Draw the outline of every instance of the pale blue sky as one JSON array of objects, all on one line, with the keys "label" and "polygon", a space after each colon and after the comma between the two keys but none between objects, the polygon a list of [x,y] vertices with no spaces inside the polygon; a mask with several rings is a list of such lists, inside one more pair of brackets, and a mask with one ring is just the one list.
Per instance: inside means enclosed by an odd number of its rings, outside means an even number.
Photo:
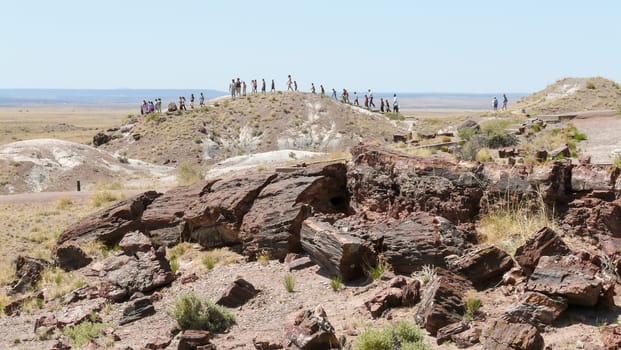
[{"label": "pale blue sky", "polygon": [[231,77],[239,77],[248,81],[254,78],[276,79],[277,87],[282,88],[289,73],[306,91],[312,82],[331,88],[347,88],[360,91],[367,88],[387,92],[533,92],[565,76],[603,76],[621,83],[621,0],[564,1],[525,0],[519,1],[415,1],[293,1],[238,1],[187,0],[165,1],[110,0],[104,1],[68,0],[4,1],[0,13],[0,88],[189,88],[226,90]]}]

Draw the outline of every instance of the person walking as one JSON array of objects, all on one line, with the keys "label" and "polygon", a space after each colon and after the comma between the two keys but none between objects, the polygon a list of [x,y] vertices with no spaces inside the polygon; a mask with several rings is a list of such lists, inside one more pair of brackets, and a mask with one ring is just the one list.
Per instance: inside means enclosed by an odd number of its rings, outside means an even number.
[{"label": "person walking", "polygon": [[192,110],[194,109],[194,105],[195,97],[193,93],[192,92],[190,99],[190,105]]},{"label": "person walking", "polygon": [[494,96],[492,102],[492,107],[494,112],[497,112],[498,105],[498,101],[496,96]]},{"label": "person walking", "polygon": [[311,83],[311,93],[314,94],[316,93],[316,90],[314,84],[315,83]]},{"label": "person walking", "polygon": [[294,91],[298,92],[296,91],[298,91],[298,86],[297,81],[292,82],[294,83]]},{"label": "person walking", "polygon": [[273,92],[277,91],[275,89],[275,82],[273,78],[271,81],[271,90],[269,91]]},{"label": "person walking", "polygon": [[353,105],[359,106],[359,102],[357,92],[354,92],[354,100]]},{"label": "person walking", "polygon": [[245,82],[246,81],[242,81],[242,96],[246,96],[247,86]]},{"label": "person walking", "polygon": [[369,106],[370,108],[370,106],[375,107],[373,100],[373,95],[371,89],[368,89]]},{"label": "person walking", "polygon": [[320,88],[321,96],[324,96],[325,94],[325,90],[322,84],[320,84]]},{"label": "person walking", "polygon": [[505,111],[507,110],[508,100],[507,96],[505,95],[507,94],[503,94],[503,99],[502,110]]},{"label": "person walking", "polygon": [[266,82],[264,78],[262,80],[262,90],[261,90],[264,95],[266,92]]},{"label": "person walking", "polygon": [[233,100],[235,97],[235,79],[232,79],[230,86],[229,85],[230,93]]},{"label": "person walking", "polygon": [[394,113],[398,114],[399,112],[399,105],[398,101],[397,96],[395,93],[393,96],[393,109]]},{"label": "person walking", "polygon": [[292,83],[292,79],[291,75],[288,75],[287,86],[287,91],[293,91]]},{"label": "person walking", "polygon": [[204,107],[204,103],[205,99],[203,92],[200,93],[199,101],[199,105],[201,108]]},{"label": "person walking", "polygon": [[382,113],[384,112],[384,108],[385,104],[384,103],[384,99],[382,98],[380,98],[380,112]]},{"label": "person walking", "polygon": [[161,113],[162,102],[161,98],[157,98],[156,100],[156,104],[155,106],[158,113]]}]

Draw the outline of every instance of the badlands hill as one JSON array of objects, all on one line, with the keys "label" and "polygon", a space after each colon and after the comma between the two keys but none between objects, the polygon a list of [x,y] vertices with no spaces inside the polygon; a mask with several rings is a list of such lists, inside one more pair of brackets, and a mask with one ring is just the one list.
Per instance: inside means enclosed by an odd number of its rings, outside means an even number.
[{"label": "badlands hill", "polygon": [[183,161],[195,164],[210,165],[231,157],[281,150],[300,150],[318,152],[342,152],[364,139],[379,140],[389,139],[398,128],[397,123],[380,114],[361,108],[338,102],[333,99],[316,94],[292,92],[268,94],[257,94],[235,99],[225,98],[217,100],[204,108],[172,113],[153,114],[146,116],[129,116],[125,125],[107,133],[113,139],[101,148],[120,155],[157,164],[180,165]]},{"label": "badlands hill", "polygon": [[618,110],[621,106],[621,85],[613,81],[600,77],[592,78],[564,78],[548,86],[544,89],[535,93],[525,97],[518,101],[515,106],[519,110],[523,109],[529,114],[559,114],[585,111],[608,110]]}]

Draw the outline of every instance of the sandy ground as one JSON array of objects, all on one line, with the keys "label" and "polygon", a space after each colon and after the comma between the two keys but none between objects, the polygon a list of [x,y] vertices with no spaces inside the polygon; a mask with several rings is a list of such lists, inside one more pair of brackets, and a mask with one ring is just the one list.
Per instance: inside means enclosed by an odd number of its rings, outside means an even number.
[{"label": "sandy ground", "polygon": [[621,154],[621,140],[619,136],[621,135],[621,116],[614,113],[606,112],[581,114],[572,121],[579,131],[587,134],[587,139],[578,145],[582,149],[582,153],[592,155],[592,163],[611,164],[614,158],[615,154]]}]

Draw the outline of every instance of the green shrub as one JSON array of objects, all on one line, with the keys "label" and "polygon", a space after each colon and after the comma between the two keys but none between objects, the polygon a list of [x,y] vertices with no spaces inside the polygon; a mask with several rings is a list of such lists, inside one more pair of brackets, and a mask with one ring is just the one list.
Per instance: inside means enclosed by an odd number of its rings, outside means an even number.
[{"label": "green shrub", "polygon": [[465,141],[469,141],[476,133],[476,129],[467,127],[466,128],[462,128],[458,130],[458,136],[461,140]]},{"label": "green shrub", "polygon": [[330,286],[331,285],[332,290],[336,291],[340,290],[342,286],[342,279],[340,276],[336,275],[331,278]]},{"label": "green shrub", "polygon": [[177,259],[178,258],[174,258],[169,261],[171,270],[174,274],[175,273],[179,270],[179,263]]},{"label": "green shrub", "polygon": [[193,329],[200,330],[207,330],[213,332],[221,332],[225,330],[235,323],[235,318],[232,313],[220,306],[208,301],[202,300],[192,293],[182,295],[176,299],[172,307],[168,312],[170,316],[176,320],[181,330]]},{"label": "green shrub", "polygon": [[612,166],[618,169],[621,169],[621,153],[618,154],[617,153],[613,159]]},{"label": "green shrub", "polygon": [[481,306],[481,300],[476,297],[476,293],[473,291],[467,293],[464,299],[465,311],[463,317],[464,321],[469,322],[477,313]]},{"label": "green shrub", "polygon": [[367,329],[360,334],[354,345],[354,349],[359,350],[395,350],[399,349],[426,350],[432,349],[423,342],[423,334],[419,327],[408,321],[401,321],[397,323],[385,326],[383,329]]},{"label": "green shrub", "polygon": [[63,333],[70,339],[74,347],[79,347],[85,344],[91,340],[98,338],[102,333],[105,328],[109,327],[109,325],[104,323],[94,322],[89,321],[85,321],[73,326],[69,326],[64,329]]},{"label": "green shrub", "polygon": [[110,192],[106,191],[101,191],[103,192],[98,192],[94,194],[91,196],[91,200],[94,206],[96,207],[100,207],[122,199],[123,196],[118,196]]},{"label": "green shrub", "polygon": [[384,263],[380,261],[376,266],[373,266],[368,269],[368,275],[375,281],[380,279],[384,273],[386,267]]},{"label": "green shrub", "polygon": [[477,153],[475,159],[480,162],[491,162],[493,159],[488,148],[481,148]]},{"label": "green shrub", "polygon": [[215,262],[216,264],[215,258],[211,255],[205,255],[202,260],[203,265],[209,270],[213,269],[215,266]]},{"label": "green shrub", "polygon": [[286,290],[290,293],[294,291],[295,285],[295,278],[293,274],[289,273],[287,273],[283,278],[283,283]]},{"label": "green shrub", "polygon": [[596,87],[593,82],[590,81],[586,83],[586,88],[592,90],[596,89]]}]

